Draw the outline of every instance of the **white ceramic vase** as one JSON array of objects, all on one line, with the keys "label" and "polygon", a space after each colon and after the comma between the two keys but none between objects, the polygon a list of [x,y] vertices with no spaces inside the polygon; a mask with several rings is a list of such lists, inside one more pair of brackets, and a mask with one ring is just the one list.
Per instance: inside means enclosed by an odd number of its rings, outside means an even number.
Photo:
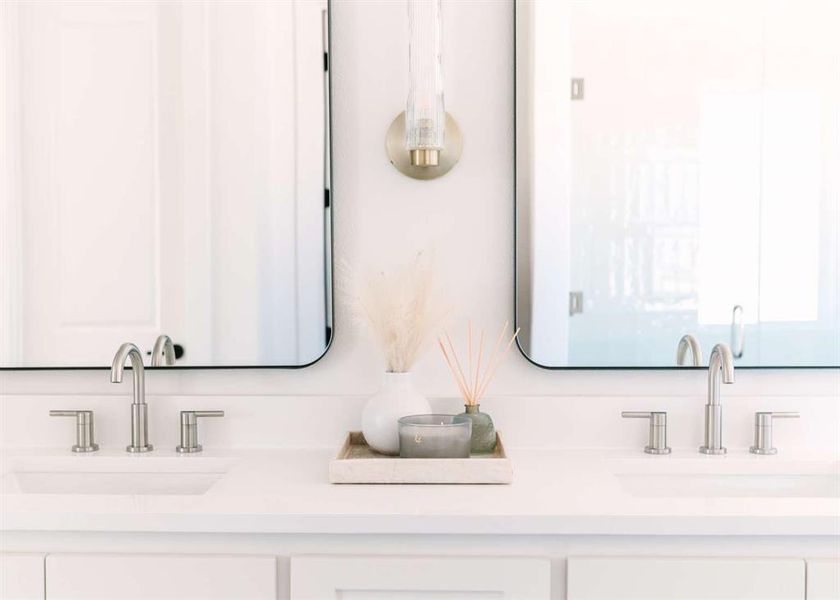
[{"label": "white ceramic vase", "polygon": [[428,414],[432,411],[428,400],[414,387],[410,373],[385,373],[382,385],[378,392],[369,398],[362,411],[362,431],[369,446],[382,454],[395,455],[399,453],[398,419],[404,416],[420,414]]}]

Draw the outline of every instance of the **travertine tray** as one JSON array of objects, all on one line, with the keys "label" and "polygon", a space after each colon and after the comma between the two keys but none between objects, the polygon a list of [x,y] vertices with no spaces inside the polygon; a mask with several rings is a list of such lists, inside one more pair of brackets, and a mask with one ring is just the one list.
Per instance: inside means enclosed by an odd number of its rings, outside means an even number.
[{"label": "travertine tray", "polygon": [[506,454],[498,432],[496,448],[492,454],[475,455],[467,459],[425,459],[392,457],[377,453],[368,446],[361,432],[350,432],[347,437],[337,457],[330,462],[329,478],[331,483],[342,484],[509,484],[512,480],[512,464]]}]

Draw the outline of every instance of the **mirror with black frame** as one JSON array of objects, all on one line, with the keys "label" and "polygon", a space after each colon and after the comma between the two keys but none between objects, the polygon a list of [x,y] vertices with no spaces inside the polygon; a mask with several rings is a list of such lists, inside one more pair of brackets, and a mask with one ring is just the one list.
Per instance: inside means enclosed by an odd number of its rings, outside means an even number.
[{"label": "mirror with black frame", "polygon": [[657,368],[706,364],[714,343],[728,342],[740,367],[840,367],[840,35],[840,2],[825,0],[516,0],[516,316],[523,353],[540,366],[559,368]]},{"label": "mirror with black frame", "polygon": [[161,334],[174,341],[177,367],[295,367],[312,363],[324,354],[332,338],[329,32],[328,0],[238,1],[201,0],[60,2],[34,0],[3,3],[0,43],[2,47],[2,201],[0,217],[0,369],[107,367],[121,342],[132,341],[148,354]]}]

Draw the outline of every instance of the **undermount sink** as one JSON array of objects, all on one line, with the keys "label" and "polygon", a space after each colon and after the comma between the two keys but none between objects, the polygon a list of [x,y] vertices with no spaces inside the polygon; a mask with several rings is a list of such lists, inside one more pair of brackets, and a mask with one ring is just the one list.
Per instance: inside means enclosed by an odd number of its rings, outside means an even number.
[{"label": "undermount sink", "polygon": [[232,462],[225,459],[185,457],[162,458],[152,457],[84,457],[77,457],[31,460],[16,465],[3,477],[2,486],[3,494],[83,494],[106,495],[202,495],[224,476]]},{"label": "undermount sink", "polygon": [[744,465],[719,465],[718,473],[704,464],[701,470],[686,464],[685,472],[671,469],[665,472],[646,472],[641,470],[633,472],[616,472],[615,475],[625,492],[638,497],[688,497],[711,498],[752,497],[794,498],[840,498],[840,463],[836,462],[813,463],[796,466],[779,465],[769,469],[766,465],[759,465],[751,469]]}]

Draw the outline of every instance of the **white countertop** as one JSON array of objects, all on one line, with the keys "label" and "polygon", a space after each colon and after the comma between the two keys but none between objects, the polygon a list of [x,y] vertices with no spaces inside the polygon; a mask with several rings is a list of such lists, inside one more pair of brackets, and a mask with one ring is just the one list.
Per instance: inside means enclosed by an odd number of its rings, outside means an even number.
[{"label": "white countertop", "polygon": [[82,531],[229,532],[333,534],[443,534],[580,535],[840,535],[840,498],[832,497],[649,497],[628,492],[616,473],[689,477],[707,474],[778,474],[812,472],[839,474],[840,462],[835,458],[804,456],[754,456],[744,451],[713,458],[688,449],[676,450],[669,457],[617,451],[507,449],[515,471],[512,485],[335,485],[328,483],[328,466],[337,449],[207,451],[196,455],[180,455],[164,449],[148,455],[131,455],[112,449],[89,455],[72,455],[66,451],[4,450],[0,459],[3,477],[28,462],[49,461],[53,464],[93,465],[95,461],[145,461],[143,468],[166,470],[167,465],[225,464],[226,472],[204,495],[108,495],[3,493],[0,497],[0,526],[1,530]]}]

